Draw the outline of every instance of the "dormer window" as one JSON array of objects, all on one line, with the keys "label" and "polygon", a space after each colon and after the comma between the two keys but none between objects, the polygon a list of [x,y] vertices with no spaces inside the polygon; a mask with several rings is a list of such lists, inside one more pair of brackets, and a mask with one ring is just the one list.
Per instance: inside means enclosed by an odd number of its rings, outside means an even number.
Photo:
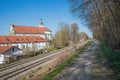
[{"label": "dormer window", "polygon": [[25,39],[22,39],[22,41],[25,41]]},{"label": "dormer window", "polygon": [[29,41],[29,38],[27,38],[27,41]]},{"label": "dormer window", "polygon": [[39,39],[38,37],[37,41],[41,40]]},{"label": "dormer window", "polygon": [[7,37],[6,41],[9,42],[10,41]]},{"label": "dormer window", "polygon": [[19,41],[18,37],[16,40],[17,41]]}]

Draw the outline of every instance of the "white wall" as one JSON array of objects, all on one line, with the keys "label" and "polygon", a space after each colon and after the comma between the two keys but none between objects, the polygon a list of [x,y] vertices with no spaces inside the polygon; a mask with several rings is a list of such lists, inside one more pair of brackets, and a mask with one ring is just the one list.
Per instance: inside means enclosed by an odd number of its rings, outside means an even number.
[{"label": "white wall", "polygon": [[10,24],[10,32],[9,30],[10,34],[14,34],[15,32],[12,24]]},{"label": "white wall", "polygon": [[[15,34],[15,35],[20,36],[39,36],[43,38],[46,38],[47,37],[50,41],[52,38],[52,32],[50,31],[44,31],[45,34],[26,34],[22,33],[24,34],[16,33]],[[45,35],[46,33],[46,36]]]},{"label": "white wall", "polygon": [[7,44],[0,44],[0,46],[7,46]]},{"label": "white wall", "polygon": [[[23,51],[17,48],[18,47],[13,47],[12,48],[5,52],[6,53],[0,54],[0,64],[4,64],[9,56],[16,55],[24,55]],[[13,49],[13,48],[14,48],[14,52]]]},{"label": "white wall", "polygon": [[17,36],[39,36],[45,38],[45,34],[26,34],[22,33],[24,34],[16,33],[14,34]]},{"label": "white wall", "polygon": [[44,33],[45,33],[47,38],[50,40],[52,39],[52,32],[50,31],[44,31]]},{"label": "white wall", "polygon": [[0,64],[4,64],[5,62],[5,56],[2,54],[0,54]]},{"label": "white wall", "polygon": [[34,44],[35,44],[36,47],[40,47],[41,50],[44,46],[44,49],[46,47],[45,43],[47,42],[37,42],[37,43],[16,43],[6,44],[8,43],[4,44],[0,44],[0,46],[9,46],[7,45],[11,46],[15,46],[21,49],[22,49],[24,45],[24,48],[29,47],[30,47],[31,50],[33,45]]}]

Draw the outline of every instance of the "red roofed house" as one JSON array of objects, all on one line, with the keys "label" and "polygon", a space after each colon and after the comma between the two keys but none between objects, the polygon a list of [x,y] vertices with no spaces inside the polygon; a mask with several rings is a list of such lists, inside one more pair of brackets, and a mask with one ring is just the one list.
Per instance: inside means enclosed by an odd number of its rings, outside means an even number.
[{"label": "red roofed house", "polygon": [[0,46],[0,64],[3,64],[7,62],[5,61],[9,61],[9,57],[15,55],[19,56],[17,55],[23,55],[23,51],[19,48],[14,46]]},{"label": "red roofed house", "polygon": [[44,48],[46,47],[46,40],[43,38],[39,36],[0,36],[0,46],[15,46],[19,48],[24,50],[25,49],[29,49],[30,51],[43,49]]},{"label": "red roofed house", "polygon": [[39,23],[39,26],[29,26],[15,25],[11,24],[10,27],[10,35],[24,36],[39,36],[48,40],[51,40],[52,38],[52,34],[51,30],[46,27],[45,28],[41,19],[40,25]]},{"label": "red roofed house", "polygon": [[14,55],[18,56],[23,55],[30,51],[30,52],[35,51],[42,49],[46,47],[46,40],[43,38],[39,36],[0,36],[0,64],[2,64],[9,60],[9,57]]},{"label": "red roofed house", "polygon": [[52,40],[52,31],[46,27],[44,27],[42,20],[41,18],[41,21],[39,25],[40,26],[29,26],[15,25],[11,24],[10,27],[10,35],[19,36],[38,36],[45,39],[46,40],[46,45],[46,46],[44,47],[49,48],[49,42],[47,42],[47,41]]}]

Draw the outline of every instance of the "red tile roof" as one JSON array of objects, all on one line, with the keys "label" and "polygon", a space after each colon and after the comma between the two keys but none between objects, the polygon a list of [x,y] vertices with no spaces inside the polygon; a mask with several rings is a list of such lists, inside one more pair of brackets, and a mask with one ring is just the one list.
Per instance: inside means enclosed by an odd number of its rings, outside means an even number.
[{"label": "red tile roof", "polygon": [[0,54],[2,54],[14,46],[0,46]]},{"label": "red tile roof", "polygon": [[44,31],[51,31],[49,29],[45,27],[41,27],[31,26],[27,26],[17,25],[13,25],[14,29],[15,32],[18,33],[25,33],[38,34],[44,34]]},{"label": "red tile roof", "polygon": [[43,42],[47,41],[43,38],[39,36],[0,36],[0,41],[1,45],[3,43],[22,43],[35,42]]},{"label": "red tile roof", "polygon": [[[16,46],[0,46],[0,54],[3,54],[10,49]],[[17,48],[21,50],[20,48],[16,47]]]}]

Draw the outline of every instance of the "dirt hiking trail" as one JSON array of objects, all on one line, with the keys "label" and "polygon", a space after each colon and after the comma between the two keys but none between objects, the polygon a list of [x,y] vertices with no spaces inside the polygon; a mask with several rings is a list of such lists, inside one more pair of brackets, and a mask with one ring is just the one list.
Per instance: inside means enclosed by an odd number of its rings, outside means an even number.
[{"label": "dirt hiking trail", "polygon": [[53,80],[114,80],[113,77],[113,71],[106,66],[106,62],[107,62],[105,58],[104,56],[103,58],[103,53],[101,51],[99,45],[101,44],[97,41],[94,41],[94,42],[87,46],[85,50],[84,48],[84,51],[80,54],[78,58],[77,58],[70,64],[66,67],[65,68],[64,70],[55,77],[54,76]]}]

